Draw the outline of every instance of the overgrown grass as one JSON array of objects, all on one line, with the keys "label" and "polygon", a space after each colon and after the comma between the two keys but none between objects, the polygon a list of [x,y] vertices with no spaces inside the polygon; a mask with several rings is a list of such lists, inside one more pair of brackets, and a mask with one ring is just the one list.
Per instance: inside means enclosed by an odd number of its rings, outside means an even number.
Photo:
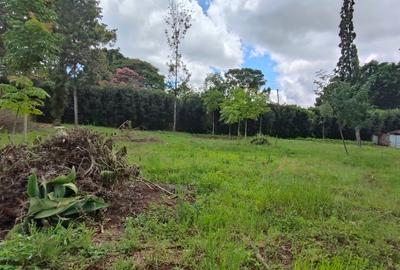
[{"label": "overgrown grass", "polygon": [[[179,269],[386,269],[400,269],[400,150],[367,146],[360,148],[354,145],[349,146],[350,156],[345,156],[342,145],[329,142],[298,140],[270,140],[271,144],[263,146],[250,145],[249,141],[204,138],[187,134],[163,132],[136,132],[137,136],[150,136],[159,138],[162,142],[150,143],[116,142],[128,147],[129,161],[141,164],[143,173],[149,180],[175,184],[183,190],[189,187],[195,192],[196,200],[193,204],[180,199],[176,210],[156,206],[149,212],[127,220],[124,235],[113,242],[94,246],[93,255],[79,257],[82,269],[98,257],[108,258],[108,266],[117,269],[162,269],[168,267]],[[16,241],[21,245],[33,245],[32,241],[20,237],[3,243],[0,248],[9,248],[9,241]],[[113,129],[93,128],[104,133],[114,133]],[[66,246],[63,254],[73,254]],[[4,136],[0,136],[0,143],[6,143]]]}]

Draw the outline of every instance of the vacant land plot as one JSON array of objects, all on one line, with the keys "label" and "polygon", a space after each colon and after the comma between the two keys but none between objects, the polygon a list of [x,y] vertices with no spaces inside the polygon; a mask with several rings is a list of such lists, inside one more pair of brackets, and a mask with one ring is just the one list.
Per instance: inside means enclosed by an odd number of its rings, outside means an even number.
[{"label": "vacant land plot", "polygon": [[[32,234],[28,237],[11,232],[5,241],[0,243],[0,268],[12,269],[16,266],[60,269],[293,269],[400,269],[400,150],[365,146],[361,148],[350,145],[350,156],[345,156],[341,143],[316,141],[270,139],[270,145],[251,145],[250,140],[232,140],[163,132],[146,132],[132,131],[128,136],[117,134],[115,144],[127,147],[129,162],[140,165],[143,176],[150,181],[175,185],[176,205],[155,204],[144,213],[127,218],[123,228],[106,229],[102,234],[97,228],[77,224],[67,228],[60,227],[40,230],[32,228]],[[30,134],[31,141],[38,135],[45,137],[54,131],[47,129]],[[100,132],[115,136],[116,130],[103,128],[92,128]],[[0,144],[4,146],[8,142],[6,135],[0,135]]]}]

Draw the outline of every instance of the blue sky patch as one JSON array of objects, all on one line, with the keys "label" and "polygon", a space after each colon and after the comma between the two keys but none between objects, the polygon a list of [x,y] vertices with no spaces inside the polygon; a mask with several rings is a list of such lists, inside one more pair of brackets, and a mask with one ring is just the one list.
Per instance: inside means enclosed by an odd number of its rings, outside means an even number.
[{"label": "blue sky patch", "polygon": [[199,4],[202,8],[204,13],[207,14],[207,11],[210,5],[211,0],[197,0]]},{"label": "blue sky patch", "polygon": [[245,57],[244,62],[241,67],[253,68],[254,69],[258,69],[262,71],[264,75],[266,80],[267,80],[266,87],[272,87],[270,88],[275,89],[278,88],[276,79],[278,75],[274,69],[276,65],[276,64],[271,58],[269,54],[265,52],[261,54],[254,54],[254,49],[249,46],[245,46],[244,48],[245,53]]},{"label": "blue sky patch", "polygon": [[[277,65],[271,58],[269,54],[265,52],[256,54],[252,53],[255,51],[251,44],[244,44],[244,61],[241,67],[246,67],[256,69],[258,69],[262,71],[267,81],[266,87],[270,87],[273,89],[277,89],[277,84],[276,79],[278,75],[273,68]],[[208,9],[212,0],[197,0],[197,1],[203,10],[204,14],[207,14]],[[216,71],[219,69],[212,68]]]}]

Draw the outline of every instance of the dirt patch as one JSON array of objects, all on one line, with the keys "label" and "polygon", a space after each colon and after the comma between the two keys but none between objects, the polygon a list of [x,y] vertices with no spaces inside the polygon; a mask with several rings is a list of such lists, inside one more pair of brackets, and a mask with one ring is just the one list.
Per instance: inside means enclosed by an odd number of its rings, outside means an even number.
[{"label": "dirt patch", "polygon": [[[82,193],[89,193],[104,198],[110,205],[103,214],[101,223],[109,224],[118,224],[128,215],[142,212],[151,202],[173,204],[173,199],[169,199],[163,195],[173,194],[173,186],[161,186],[146,182],[140,176],[139,167],[135,165],[129,166],[126,161],[127,151],[125,147],[117,151],[113,150],[113,141],[99,134],[86,129],[72,129],[60,132],[50,139],[44,142],[38,142],[33,147],[9,145],[0,150],[0,238],[18,222],[23,218],[27,208],[26,186],[28,177],[34,170],[40,179],[51,179],[59,175],[66,174],[75,166],[77,173],[77,186]],[[113,172],[113,181],[107,182],[101,176],[104,171]]]},{"label": "dirt patch", "polygon": [[266,245],[257,245],[257,252],[256,256],[258,260],[268,268],[270,262],[280,263],[289,268],[292,264],[294,260],[292,243],[288,240],[279,237],[273,241],[275,243],[270,243]]},{"label": "dirt patch", "polygon": [[105,211],[104,223],[107,229],[110,227],[121,226],[125,217],[138,214],[144,212],[152,204],[166,205],[174,208],[176,202],[174,198],[175,197],[166,192],[174,193],[175,187],[171,185],[158,185],[140,180],[124,182],[123,184],[116,187],[115,198],[109,198],[112,203]]}]

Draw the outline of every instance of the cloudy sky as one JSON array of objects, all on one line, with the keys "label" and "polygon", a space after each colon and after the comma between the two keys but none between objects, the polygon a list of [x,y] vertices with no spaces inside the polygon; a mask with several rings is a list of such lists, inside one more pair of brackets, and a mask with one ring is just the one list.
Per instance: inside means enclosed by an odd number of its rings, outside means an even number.
[{"label": "cloudy sky", "polygon": [[[192,73],[192,86],[200,87],[206,75],[212,71],[240,67],[248,67],[262,69],[271,88],[280,90],[281,98],[285,103],[306,106],[312,105],[315,98],[313,93],[315,72],[322,69],[328,71],[333,70],[339,57],[338,36],[339,14],[342,0],[193,0],[191,3],[194,14],[193,26],[190,30],[184,43],[183,55]],[[143,59],[150,62],[159,68],[162,73],[166,72],[167,57],[169,52],[164,32],[165,27],[163,19],[166,13],[168,0],[100,0],[103,11],[103,20],[112,28],[118,29],[118,40],[115,46],[120,48],[123,54],[130,57]],[[400,0],[356,0],[355,23],[360,60],[364,62],[375,59],[381,61],[400,61]]]}]

